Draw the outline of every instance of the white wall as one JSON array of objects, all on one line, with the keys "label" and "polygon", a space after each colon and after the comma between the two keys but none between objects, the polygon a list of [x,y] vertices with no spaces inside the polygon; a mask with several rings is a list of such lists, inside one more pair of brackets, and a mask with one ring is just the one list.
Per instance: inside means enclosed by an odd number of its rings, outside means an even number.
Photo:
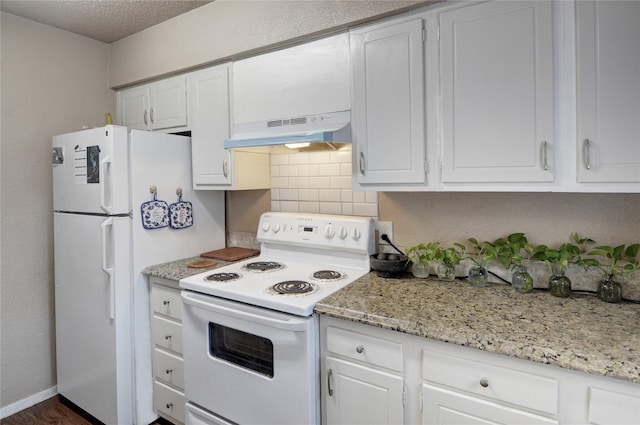
[{"label": "white wall", "polygon": [[112,87],[122,86],[163,75],[243,55],[255,50],[331,30],[346,28],[347,24],[430,3],[435,0],[396,0],[392,1],[350,0],[331,1],[319,0],[292,1],[288,0],[217,0],[209,4],[111,44],[111,60],[110,82]]},{"label": "white wall", "polygon": [[[48,390],[56,384],[52,226],[51,138],[55,134],[72,131],[82,127],[103,125],[105,112],[115,113],[115,95],[108,87],[108,45],[2,12],[1,20],[1,182],[0,315],[0,403],[3,408]],[[1,411],[4,415],[11,408]]]}]

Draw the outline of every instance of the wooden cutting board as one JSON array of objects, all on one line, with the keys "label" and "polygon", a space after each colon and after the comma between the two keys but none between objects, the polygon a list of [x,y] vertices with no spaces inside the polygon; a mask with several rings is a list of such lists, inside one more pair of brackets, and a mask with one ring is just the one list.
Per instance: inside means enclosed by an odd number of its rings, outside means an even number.
[{"label": "wooden cutting board", "polygon": [[258,250],[239,247],[228,247],[222,249],[206,252],[200,255],[201,257],[217,259],[218,260],[231,262],[236,261],[258,255],[261,252]]}]

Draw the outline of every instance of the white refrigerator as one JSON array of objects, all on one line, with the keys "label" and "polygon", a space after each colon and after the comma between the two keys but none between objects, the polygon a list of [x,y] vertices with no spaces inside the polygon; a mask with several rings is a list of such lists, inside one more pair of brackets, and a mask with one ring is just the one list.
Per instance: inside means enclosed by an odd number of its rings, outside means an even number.
[{"label": "white refrigerator", "polygon": [[224,247],[225,240],[224,192],[192,190],[190,138],[110,126],[84,130],[53,137],[53,191],[57,388],[59,393],[107,425],[147,424],[156,419],[152,404],[152,381],[149,298],[148,280],[139,272],[148,266],[197,255],[202,252]]}]

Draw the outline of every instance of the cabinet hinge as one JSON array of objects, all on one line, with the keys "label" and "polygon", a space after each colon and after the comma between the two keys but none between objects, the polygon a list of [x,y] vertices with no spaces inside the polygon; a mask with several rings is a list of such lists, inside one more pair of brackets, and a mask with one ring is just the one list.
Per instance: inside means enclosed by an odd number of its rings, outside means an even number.
[{"label": "cabinet hinge", "polygon": [[422,389],[419,393],[419,406],[420,412],[423,412],[423,393]]},{"label": "cabinet hinge", "polygon": [[429,170],[429,166],[428,161],[425,160],[424,163],[424,170],[425,174],[428,174]]},{"label": "cabinet hinge", "polygon": [[426,43],[427,39],[426,29],[423,25],[422,30],[422,42],[425,43]]},{"label": "cabinet hinge", "polygon": [[440,40],[440,25],[438,24],[436,28],[436,38],[439,42]]},{"label": "cabinet hinge", "polygon": [[403,407],[406,407],[406,387],[403,387],[402,401]]}]

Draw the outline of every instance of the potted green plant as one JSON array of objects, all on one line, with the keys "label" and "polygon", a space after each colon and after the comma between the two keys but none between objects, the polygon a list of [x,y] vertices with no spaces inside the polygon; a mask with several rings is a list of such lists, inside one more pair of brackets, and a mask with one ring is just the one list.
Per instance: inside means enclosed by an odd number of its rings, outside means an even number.
[{"label": "potted green plant", "polygon": [[533,251],[532,247],[529,243],[524,233],[513,233],[504,238],[500,238],[493,242],[497,252],[497,258],[506,269],[512,269],[511,282],[513,288],[517,291],[523,293],[530,292],[533,288],[533,279],[527,270],[526,261]]},{"label": "potted green plant", "polygon": [[467,239],[472,249],[472,254],[466,258],[472,259],[474,265],[468,269],[468,280],[472,286],[485,286],[488,282],[488,272],[486,267],[489,262],[496,260],[497,256],[497,250],[494,244],[488,241],[485,241],[481,243],[475,238]]},{"label": "potted green plant", "polygon": [[440,244],[439,242],[431,242],[427,244],[422,243],[405,249],[405,252],[408,258],[412,263],[411,269],[414,276],[420,278],[425,278],[429,276],[431,263],[436,259]]},{"label": "potted green plant", "polygon": [[465,246],[454,242],[454,246],[446,248],[439,248],[436,253],[436,259],[439,263],[437,269],[438,278],[442,280],[449,281],[454,280],[456,275],[455,270],[455,266],[459,264],[461,259],[464,254]]},{"label": "potted green plant", "polygon": [[640,244],[635,243],[628,246],[624,245],[619,245],[614,247],[605,245],[597,246],[587,254],[593,256],[600,257],[603,261],[593,258],[584,260],[586,265],[595,266],[599,268],[604,272],[605,276],[599,283],[597,293],[598,298],[607,302],[620,302],[622,298],[622,288],[620,282],[616,279],[640,269],[640,263],[637,258],[640,248]]}]

